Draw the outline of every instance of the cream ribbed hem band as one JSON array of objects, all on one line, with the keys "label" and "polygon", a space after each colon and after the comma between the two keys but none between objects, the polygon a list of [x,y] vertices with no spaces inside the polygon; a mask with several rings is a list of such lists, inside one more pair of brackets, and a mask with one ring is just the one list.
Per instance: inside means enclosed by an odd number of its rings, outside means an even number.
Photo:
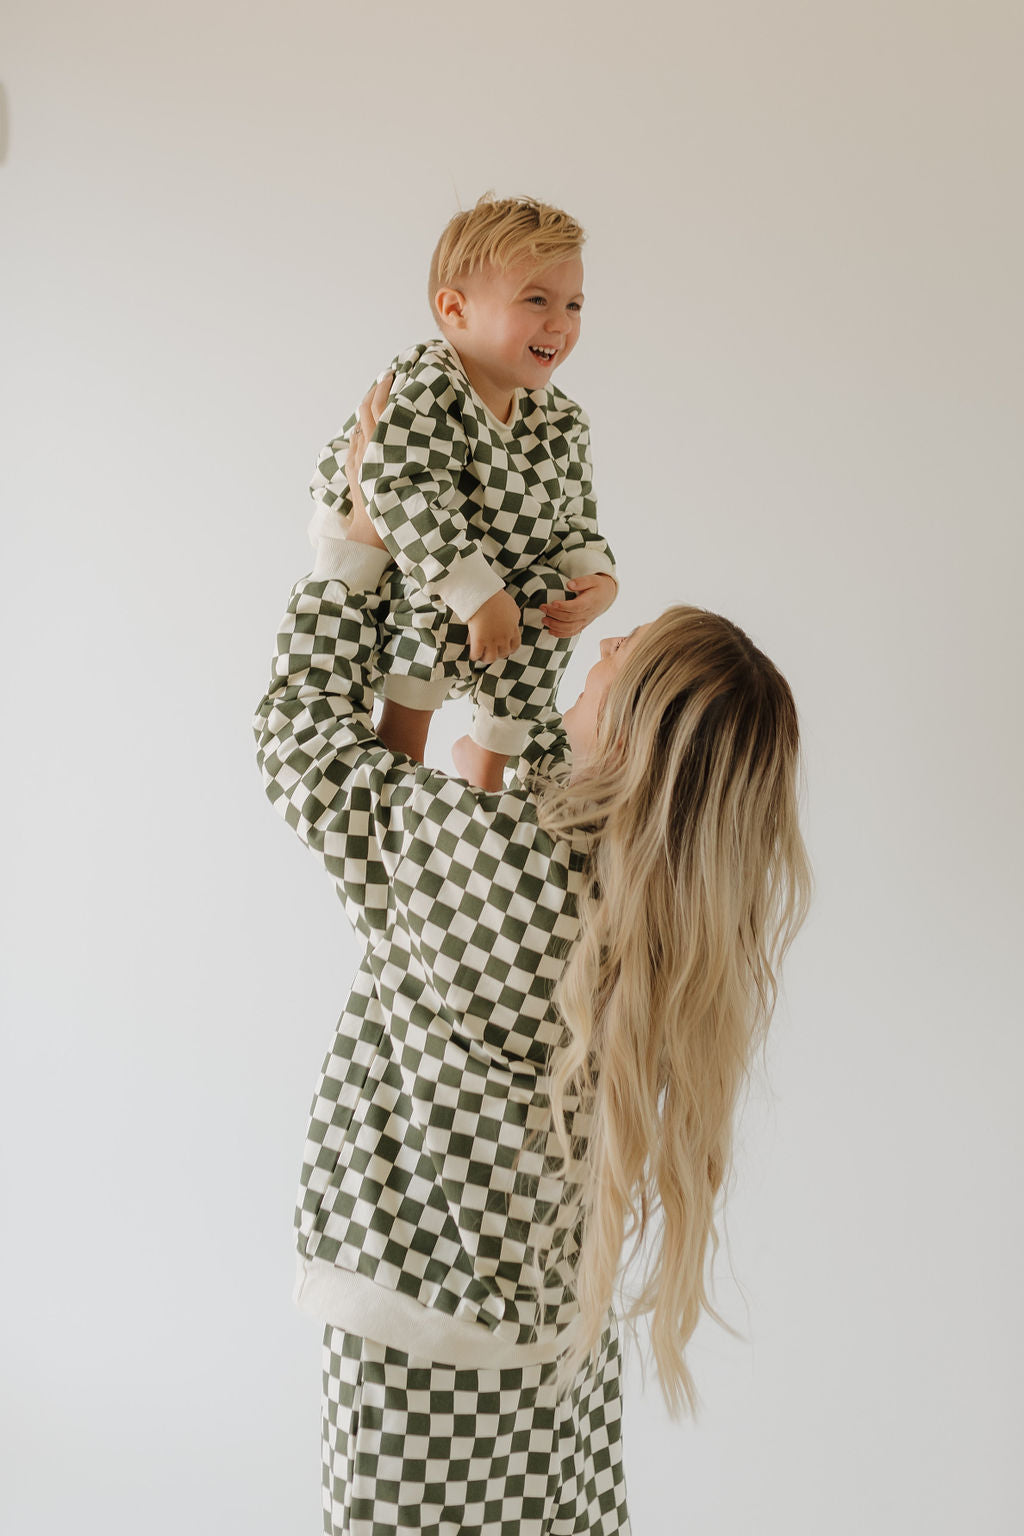
[{"label": "cream ribbed hem band", "polygon": [[492,1368],[525,1366],[555,1360],[574,1338],[578,1328],[577,1319],[551,1341],[522,1345],[499,1341],[485,1326],[462,1320],[417,1302],[411,1297],[377,1284],[366,1276],[341,1268],[323,1260],[307,1259],[298,1253],[293,1299],[300,1310],[337,1327],[431,1361],[470,1368]]},{"label": "cream ribbed hem band", "polygon": [[447,697],[451,683],[451,679],[443,678],[433,681],[398,673],[389,673],[384,675],[381,686],[382,697],[412,709],[433,710],[438,709]]},{"label": "cream ribbed hem band", "polygon": [[[322,581],[330,579],[342,580],[351,591],[376,590],[385,569],[392,559],[388,550],[351,540],[342,535],[336,538],[321,536],[318,541],[311,575],[314,580]],[[345,525],[339,515],[334,519],[341,528]]]},{"label": "cream ribbed hem band", "polygon": [[524,749],[531,727],[536,721],[524,721],[515,717],[494,717],[479,706],[475,712],[469,733],[474,742],[491,751],[509,756],[518,756]]}]

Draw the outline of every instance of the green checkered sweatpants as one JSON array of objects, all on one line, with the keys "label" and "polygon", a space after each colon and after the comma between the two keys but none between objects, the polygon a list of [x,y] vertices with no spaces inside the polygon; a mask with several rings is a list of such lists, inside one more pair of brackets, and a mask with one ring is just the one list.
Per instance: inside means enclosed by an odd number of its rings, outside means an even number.
[{"label": "green checkered sweatpants", "polygon": [[395,565],[388,568],[384,589],[388,598],[381,623],[378,661],[383,674],[382,695],[414,708],[437,709],[445,697],[469,694],[474,707],[470,735],[481,745],[501,753],[519,755],[532,725],[555,714],[558,686],[578,636],[556,636],[545,628],[541,604],[576,600],[566,585],[566,578],[548,564],[538,564],[523,571],[505,572],[506,591],[519,606],[521,642],[515,653],[487,664],[469,660],[469,628],[437,600],[410,588]]},{"label": "green checkered sweatpants", "polygon": [[611,1312],[594,1362],[584,1361],[568,1396],[559,1404],[555,1397],[554,1364],[493,1368],[466,1368],[432,1362],[326,1324],[323,1345],[322,1439],[324,1532],[329,1536],[612,1536],[629,1536],[621,1431],[622,1415],[621,1363],[617,1325]]}]

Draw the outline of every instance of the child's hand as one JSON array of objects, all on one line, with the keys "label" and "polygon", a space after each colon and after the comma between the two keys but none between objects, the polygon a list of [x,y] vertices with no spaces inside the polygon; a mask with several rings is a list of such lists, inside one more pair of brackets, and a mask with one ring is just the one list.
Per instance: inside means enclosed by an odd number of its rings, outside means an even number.
[{"label": "child's hand", "polygon": [[518,649],[521,643],[520,622],[520,611],[515,601],[505,589],[495,593],[472,614],[468,621],[470,640],[470,660],[487,663],[503,658]]},{"label": "child's hand", "polygon": [[610,607],[617,593],[617,581],[605,572],[570,579],[566,585],[576,593],[575,599],[540,605],[544,616],[544,627],[550,633],[558,637],[576,634]]}]

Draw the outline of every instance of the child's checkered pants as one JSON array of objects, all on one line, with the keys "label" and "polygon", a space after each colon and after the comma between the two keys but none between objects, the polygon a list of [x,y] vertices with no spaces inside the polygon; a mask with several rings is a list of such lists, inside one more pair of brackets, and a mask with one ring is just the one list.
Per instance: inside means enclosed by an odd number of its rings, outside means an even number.
[{"label": "child's checkered pants", "polygon": [[614,1316],[610,1313],[594,1365],[585,1360],[568,1396],[556,1402],[553,1365],[472,1369],[431,1362],[327,1324],[324,1333],[322,1419],[324,1532],[332,1536],[585,1536],[629,1536],[621,1434],[622,1402],[619,1339]]}]

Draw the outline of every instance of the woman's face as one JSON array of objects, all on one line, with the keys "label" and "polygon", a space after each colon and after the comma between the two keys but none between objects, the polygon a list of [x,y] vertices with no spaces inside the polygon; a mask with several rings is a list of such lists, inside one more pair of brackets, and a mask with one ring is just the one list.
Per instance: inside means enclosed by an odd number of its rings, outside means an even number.
[{"label": "woman's face", "polygon": [[596,736],[598,716],[610,686],[631,650],[651,625],[647,623],[637,627],[629,635],[606,638],[600,641],[600,658],[588,672],[584,688],[577,700],[563,715],[563,723],[572,752],[575,769],[590,755]]}]

